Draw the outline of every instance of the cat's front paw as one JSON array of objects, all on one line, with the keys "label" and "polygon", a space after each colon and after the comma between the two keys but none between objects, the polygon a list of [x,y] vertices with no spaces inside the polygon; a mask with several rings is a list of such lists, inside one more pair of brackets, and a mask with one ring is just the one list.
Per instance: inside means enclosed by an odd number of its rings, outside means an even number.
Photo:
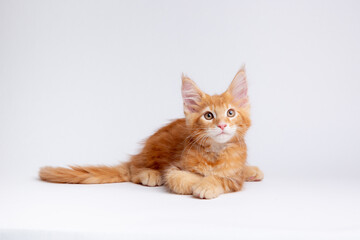
[{"label": "cat's front paw", "polygon": [[264,176],[263,172],[257,167],[255,166],[247,166],[245,169],[245,181],[259,181],[263,180]]},{"label": "cat's front paw", "polygon": [[214,182],[214,180],[210,179],[204,178],[201,182],[195,185],[194,185],[192,190],[193,192],[193,196],[203,199],[210,199],[218,197],[218,196],[224,192],[224,191],[222,187],[219,183]]},{"label": "cat's front paw", "polygon": [[165,173],[165,178],[166,184],[171,191],[178,194],[191,195],[192,193],[192,188],[196,183],[200,182],[203,177],[199,175],[187,171],[176,169],[178,168],[173,167],[173,168],[168,169],[166,175]]},{"label": "cat's front paw", "polygon": [[160,172],[155,170],[150,169],[148,170],[142,170],[144,171],[140,172],[139,177],[138,175],[141,184],[147,186],[153,187],[156,186],[160,186],[163,184],[161,174]]}]

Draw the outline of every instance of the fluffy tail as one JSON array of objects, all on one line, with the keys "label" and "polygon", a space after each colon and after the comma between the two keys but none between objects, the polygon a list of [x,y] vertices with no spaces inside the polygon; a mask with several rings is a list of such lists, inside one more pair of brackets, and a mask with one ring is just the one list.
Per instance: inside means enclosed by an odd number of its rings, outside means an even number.
[{"label": "fluffy tail", "polygon": [[79,166],[70,166],[69,168],[59,167],[45,167],[41,168],[39,172],[39,176],[41,180],[50,182],[59,183],[85,184],[94,184],[109,183],[126,182],[130,181],[130,174],[129,170],[128,163],[124,163],[116,166],[87,166],[83,167]]}]

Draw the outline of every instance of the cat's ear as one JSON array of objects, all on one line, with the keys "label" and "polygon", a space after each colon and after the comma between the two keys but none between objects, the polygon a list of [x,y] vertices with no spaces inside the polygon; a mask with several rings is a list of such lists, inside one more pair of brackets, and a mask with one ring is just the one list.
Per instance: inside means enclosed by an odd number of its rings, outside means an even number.
[{"label": "cat's ear", "polygon": [[242,66],[235,76],[228,89],[227,90],[232,96],[236,105],[239,107],[244,108],[248,107],[249,103],[248,94],[248,86],[246,76],[245,66]]},{"label": "cat's ear", "polygon": [[188,77],[183,74],[182,75],[182,95],[184,107],[184,111],[188,113],[193,113],[198,111],[201,101],[202,97],[204,94],[197,86],[194,81],[193,81]]}]

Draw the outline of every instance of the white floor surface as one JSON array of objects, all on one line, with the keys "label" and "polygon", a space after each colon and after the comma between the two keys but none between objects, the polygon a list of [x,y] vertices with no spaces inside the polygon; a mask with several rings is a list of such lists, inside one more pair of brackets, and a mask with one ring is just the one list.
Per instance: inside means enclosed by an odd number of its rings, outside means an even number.
[{"label": "white floor surface", "polygon": [[345,179],[339,182],[325,179],[313,181],[267,176],[263,182],[246,183],[244,191],[224,195],[212,200],[201,200],[188,196],[171,194],[163,187],[145,187],[129,183],[94,185],[81,185],[53,184],[39,181],[34,174],[15,176],[1,180],[0,217],[0,239],[142,239],[335,239],[360,239],[360,192],[358,179]]}]

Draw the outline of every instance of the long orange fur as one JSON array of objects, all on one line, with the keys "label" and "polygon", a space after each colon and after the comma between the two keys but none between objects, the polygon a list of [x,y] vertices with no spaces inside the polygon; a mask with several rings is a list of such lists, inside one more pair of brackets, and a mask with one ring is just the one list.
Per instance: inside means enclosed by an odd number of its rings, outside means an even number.
[{"label": "long orange fur", "polygon": [[[185,76],[182,77],[182,94],[184,102],[184,108],[185,118],[178,119],[163,127],[147,139],[141,152],[131,158],[129,162],[123,163],[116,166],[73,166],[69,168],[57,167],[44,167],[40,169],[39,176],[44,181],[60,183],[75,183],[90,184],[124,182],[131,182],[148,186],[159,186],[165,184],[173,193],[193,195],[197,197],[207,199],[214,198],[223,193],[238,191],[242,189],[244,181],[259,181],[263,179],[263,173],[258,167],[246,165],[247,151],[244,137],[251,124],[249,113],[249,102],[247,94],[247,83],[245,69],[241,68],[227,90],[220,95],[211,96],[201,91],[191,79]],[[234,116],[229,115],[232,109]]]}]

